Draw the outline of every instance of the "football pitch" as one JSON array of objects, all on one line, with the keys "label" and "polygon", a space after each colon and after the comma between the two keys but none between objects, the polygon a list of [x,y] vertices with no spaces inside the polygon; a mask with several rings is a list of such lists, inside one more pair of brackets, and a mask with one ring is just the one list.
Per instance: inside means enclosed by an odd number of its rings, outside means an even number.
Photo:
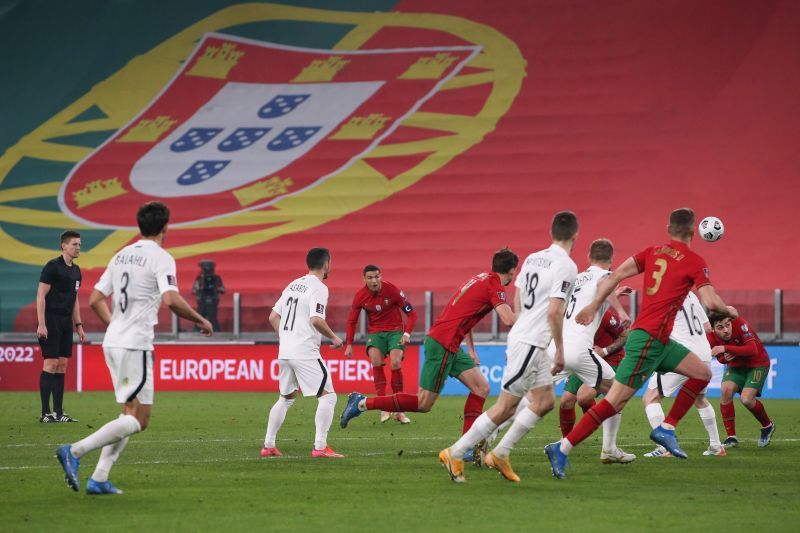
[{"label": "football pitch", "polygon": [[[342,394],[328,443],[346,459],[310,459],[316,400],[299,398],[289,412],[277,441],[284,458],[259,457],[267,415],[275,394],[226,393],[157,393],[151,428],[132,438],[110,476],[126,493],[120,496],[88,496],[68,489],[54,454],[56,446],[85,436],[119,413],[111,393],[67,394],[66,405],[79,424],[40,424],[37,419],[37,393],[0,393],[0,527],[4,531],[188,530],[349,531],[493,531],[521,530],[568,531],[692,531],[764,529],[774,531],[797,531],[800,515],[800,401],[765,400],[765,404],[778,427],[771,446],[757,449],[758,424],[742,406],[737,404],[737,428],[741,444],[725,457],[702,457],[707,438],[696,412],[691,410],[679,429],[682,444],[690,456],[688,460],[642,458],[653,446],[648,439],[649,428],[638,397],[626,408],[619,437],[619,446],[639,456],[631,465],[602,465],[599,461],[599,432],[573,452],[567,480],[554,480],[541,447],[559,437],[557,412],[550,413],[522,442],[511,458],[522,483],[513,485],[495,472],[466,465],[466,484],[453,484],[437,459],[438,451],[456,439],[460,432],[463,397],[443,397],[429,414],[410,414],[413,423],[405,427],[392,420],[380,425],[375,412],[364,413],[343,430],[338,427],[338,416],[345,404]],[[99,457],[96,450],[84,457],[79,471],[83,489]]]}]

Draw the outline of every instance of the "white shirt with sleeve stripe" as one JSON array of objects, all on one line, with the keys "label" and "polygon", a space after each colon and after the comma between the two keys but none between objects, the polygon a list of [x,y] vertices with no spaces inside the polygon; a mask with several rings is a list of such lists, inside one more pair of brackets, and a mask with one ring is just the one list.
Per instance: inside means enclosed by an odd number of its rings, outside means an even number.
[{"label": "white shirt with sleeve stripe", "polygon": [[158,315],[162,295],[169,291],[178,291],[175,259],[153,240],[143,239],[123,248],[112,257],[106,269],[94,288],[106,296],[112,295],[113,308],[111,321],[104,337],[103,348],[120,348],[132,350],[153,350],[154,327],[158,322]]},{"label": "white shirt with sleeve stripe", "polygon": [[545,349],[553,337],[547,317],[550,299],[555,298],[568,300],[572,292],[577,272],[577,266],[562,247],[553,243],[549,248],[529,255],[525,260],[515,281],[515,286],[520,293],[520,312],[517,320],[508,335],[509,342],[518,341]]},{"label": "white shirt with sleeve stripe", "polygon": [[320,359],[319,349],[322,338],[321,334],[311,323],[311,318],[316,316],[325,319],[329,292],[327,286],[314,275],[308,274],[291,282],[283,291],[280,298],[272,308],[281,317],[279,329],[279,359]]}]

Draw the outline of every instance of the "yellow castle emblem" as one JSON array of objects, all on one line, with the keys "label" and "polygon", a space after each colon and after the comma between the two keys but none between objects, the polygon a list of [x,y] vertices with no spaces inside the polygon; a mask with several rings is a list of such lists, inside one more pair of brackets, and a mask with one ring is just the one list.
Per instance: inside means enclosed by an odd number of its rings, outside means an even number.
[{"label": "yellow castle emblem", "polygon": [[441,78],[448,69],[458,58],[447,53],[438,53],[433,56],[428,56],[420,58],[403,73],[399,77],[399,79],[436,79]]},{"label": "yellow castle emblem", "polygon": [[122,195],[127,192],[117,177],[105,180],[97,180],[90,182],[83,188],[73,193],[73,197],[77,205],[78,209],[97,203],[104,200]]},{"label": "yellow castle emblem", "polygon": [[232,191],[242,207],[253,204],[259,201],[269,199],[287,193],[289,189],[294,183],[291,178],[282,179],[275,175],[274,177],[259,181],[251,185]]},{"label": "yellow castle emblem", "polygon": [[334,134],[330,138],[333,140],[368,140],[373,138],[378,132],[382,130],[391,117],[378,113],[372,113],[365,117],[353,117]]},{"label": "yellow castle emblem", "polygon": [[177,121],[166,115],[162,115],[152,119],[143,119],[126,133],[115,142],[155,142],[166,132],[170,130]]},{"label": "yellow castle emblem", "polygon": [[331,56],[323,60],[321,59],[314,59],[308,66],[304,67],[300,74],[291,81],[295,83],[304,82],[324,82],[331,81],[336,75],[340,71],[352,61],[344,59],[342,56]]},{"label": "yellow castle emblem", "polygon": [[222,79],[226,78],[229,72],[238,62],[240,58],[244,55],[244,51],[238,50],[234,43],[224,43],[221,47],[207,46],[202,55],[197,60],[193,66],[187,73],[187,75]]}]

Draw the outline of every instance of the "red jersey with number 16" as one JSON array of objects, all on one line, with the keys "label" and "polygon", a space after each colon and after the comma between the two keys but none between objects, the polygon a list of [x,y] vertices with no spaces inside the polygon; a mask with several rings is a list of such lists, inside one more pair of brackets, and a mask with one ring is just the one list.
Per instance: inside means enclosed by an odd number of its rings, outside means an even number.
[{"label": "red jersey with number 16", "polygon": [[452,353],[457,352],[464,338],[481,319],[497,306],[506,302],[506,293],[497,273],[482,273],[468,280],[457,293],[453,296],[427,334]]},{"label": "red jersey with number 16", "polygon": [[662,343],[667,343],[673,327],[674,320],[692,286],[699,288],[710,284],[709,270],[704,259],[693,251],[684,243],[673,240],[664,245],[649,247],[633,256],[640,272],[644,273],[643,301],[642,310],[631,329],[643,329]]}]

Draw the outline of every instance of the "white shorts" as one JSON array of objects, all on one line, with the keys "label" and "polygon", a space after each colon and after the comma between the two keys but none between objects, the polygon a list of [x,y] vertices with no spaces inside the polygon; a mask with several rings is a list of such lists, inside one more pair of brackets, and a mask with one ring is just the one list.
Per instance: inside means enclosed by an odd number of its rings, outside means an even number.
[{"label": "white shorts", "polygon": [[511,341],[507,346],[506,355],[507,353],[506,364],[502,379],[502,389],[511,394],[518,397],[524,397],[530,390],[553,384],[551,372],[552,360],[544,349],[520,341]]},{"label": "white shorts", "polygon": [[590,349],[575,349],[565,346],[564,351],[564,357],[565,361],[564,370],[554,377],[553,381],[557,383],[568,378],[570,374],[574,374],[585,384],[598,390],[603,380],[613,379],[615,375],[613,368],[601,357],[596,354]]},{"label": "white shorts", "polygon": [[[672,397],[673,395],[689,378],[677,373],[670,372],[664,374],[654,373],[650,378],[648,384],[648,389],[657,389],[659,393],[662,397]],[[707,387],[701,391],[701,394],[705,394],[707,390]],[[710,362],[706,363],[710,366]]]},{"label": "white shorts", "polygon": [[287,396],[300,389],[304,396],[320,396],[323,391],[334,392],[329,370],[322,359],[279,359],[279,390],[281,395]]},{"label": "white shorts", "polygon": [[149,351],[104,347],[104,352],[107,365],[110,372],[115,392],[115,396],[118,403],[127,403],[137,399],[142,405],[152,405],[154,394],[153,352]]}]

